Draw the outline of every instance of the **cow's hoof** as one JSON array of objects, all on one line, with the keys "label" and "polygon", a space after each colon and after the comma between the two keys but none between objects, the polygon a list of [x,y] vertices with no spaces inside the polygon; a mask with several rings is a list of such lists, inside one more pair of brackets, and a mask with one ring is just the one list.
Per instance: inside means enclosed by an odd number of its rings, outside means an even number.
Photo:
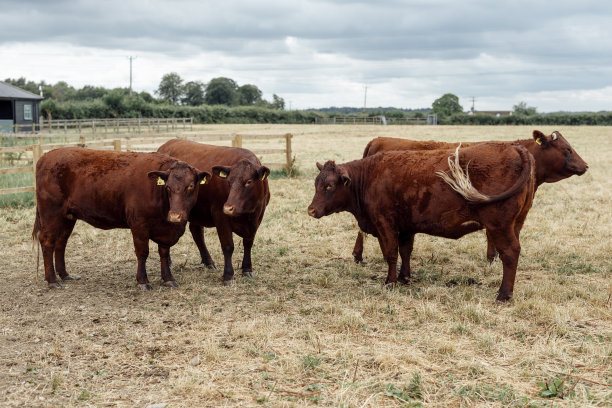
[{"label": "cow's hoof", "polygon": [[410,278],[410,277],[401,276],[399,277],[398,278],[398,282],[405,285],[409,284]]},{"label": "cow's hoof", "polygon": [[179,286],[177,282],[175,281],[167,281],[162,283],[162,285],[163,285],[170,288],[177,288]]},{"label": "cow's hoof", "polygon": [[355,263],[359,265],[366,265],[366,262],[364,262],[362,256],[360,255],[353,254],[354,260]]},{"label": "cow's hoof", "polygon": [[498,302],[506,302],[510,300],[512,298],[513,294],[512,292],[508,293],[503,293],[499,292],[497,297],[496,300]]},{"label": "cow's hoof", "polygon": [[48,288],[51,289],[61,289],[62,287],[62,285],[56,282],[52,282],[54,283],[48,283]]},{"label": "cow's hoof", "polygon": [[242,276],[248,278],[253,278],[254,276],[252,272],[253,271],[247,271],[242,273]]},{"label": "cow's hoof", "polygon": [[67,276],[60,278],[64,281],[75,280],[80,280],[81,278],[80,276],[72,275],[67,275]]},{"label": "cow's hoof", "polygon": [[390,289],[392,289],[401,285],[400,284],[398,281],[393,281],[395,282],[385,282],[385,288]]},{"label": "cow's hoof", "polygon": [[232,284],[232,280],[223,280],[223,286],[231,286]]},{"label": "cow's hoof", "polygon": [[144,284],[140,284],[138,285],[141,290],[145,291],[149,291],[153,289],[152,285],[148,283]]},{"label": "cow's hoof", "polygon": [[212,270],[217,270],[217,268],[215,264],[209,264],[211,265],[206,265],[206,268]]}]

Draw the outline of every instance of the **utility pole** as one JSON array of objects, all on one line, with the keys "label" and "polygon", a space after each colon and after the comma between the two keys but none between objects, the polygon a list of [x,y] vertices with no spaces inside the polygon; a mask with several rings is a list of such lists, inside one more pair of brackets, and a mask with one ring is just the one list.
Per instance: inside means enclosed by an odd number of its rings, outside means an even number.
[{"label": "utility pole", "polygon": [[130,66],[130,77],[129,92],[129,96],[132,96],[132,61],[137,57],[129,56]]},{"label": "utility pole", "polygon": [[366,84],[364,87],[364,111],[366,110],[367,94],[367,88],[368,88]]},{"label": "utility pole", "polygon": [[472,104],[471,111],[473,115],[475,112],[475,97],[473,96],[471,97],[472,101]]}]

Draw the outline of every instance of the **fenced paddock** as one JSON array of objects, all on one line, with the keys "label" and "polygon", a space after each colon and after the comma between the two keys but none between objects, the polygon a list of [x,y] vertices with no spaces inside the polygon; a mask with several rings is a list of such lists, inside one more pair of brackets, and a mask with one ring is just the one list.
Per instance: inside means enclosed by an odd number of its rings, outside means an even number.
[{"label": "fenced paddock", "polygon": [[[0,210],[0,245],[4,248],[0,271],[5,283],[0,288],[0,406],[90,406],[143,407],[164,402],[168,408],[199,406],[269,406],[402,407],[407,406],[464,407],[609,407],[612,401],[612,324],[610,228],[612,224],[612,127],[540,127],[543,132],[561,131],[591,167],[586,175],[540,186],[521,234],[522,249],[513,301],[498,305],[494,300],[501,278],[501,262],[487,263],[484,233],[475,233],[456,241],[416,235],[412,267],[415,279],[407,286],[385,289],[386,266],[374,237],[366,239],[364,267],[353,263],[351,253],[357,227],[351,215],[343,213],[315,220],[305,214],[314,191],[315,163],[333,159],[340,163],[361,157],[365,144],[375,136],[394,136],[422,140],[513,140],[530,137],[531,127],[475,127],[227,125],[206,127],[206,132],[220,134],[293,134],[292,150],[300,176],[270,180],[271,200],[255,241],[253,259],[255,279],[238,278],[232,287],[222,287],[221,272],[203,268],[189,232],[172,249],[173,273],[181,287],[173,291],[159,286],[159,257],[153,244],[147,271],[155,289],[151,292],[139,292],[135,280],[136,262],[128,230],[99,231],[79,221],[68,243],[66,258],[68,270],[83,280],[66,283],[63,290],[47,291],[44,281],[36,280],[30,236],[34,217],[34,207]],[[218,267],[223,258],[214,230],[206,230],[206,242]],[[234,266],[239,267],[243,249],[237,237]]]}]

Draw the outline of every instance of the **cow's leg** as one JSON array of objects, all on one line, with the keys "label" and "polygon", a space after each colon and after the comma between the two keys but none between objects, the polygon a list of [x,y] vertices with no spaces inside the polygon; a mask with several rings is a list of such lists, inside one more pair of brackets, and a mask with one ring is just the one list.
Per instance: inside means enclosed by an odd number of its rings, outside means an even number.
[{"label": "cow's leg", "polygon": [[363,250],[364,240],[366,233],[360,230],[357,236],[352,254],[354,258],[355,263],[364,265],[365,263],[363,260]]},{"label": "cow's leg", "polygon": [[59,275],[62,280],[77,280],[81,278],[79,276],[69,275],[66,270],[65,261],[65,251],[68,240],[73,230],[76,223],[76,219],[65,219],[62,224],[62,229],[58,236],[55,246],[55,270]]},{"label": "cow's leg", "polygon": [[498,301],[508,301],[512,296],[518,262],[521,249],[519,241],[514,232],[514,226],[500,230],[494,230],[490,231],[490,235],[498,252],[503,265],[503,276],[502,281],[497,298]]},{"label": "cow's leg", "polygon": [[189,222],[189,229],[201,255],[201,261],[207,268],[212,269],[217,269],[207,249],[204,238],[203,227],[192,222]]},{"label": "cow's leg", "polygon": [[388,273],[385,284],[393,284],[397,282],[397,269],[398,247],[398,236],[391,228],[386,225],[384,225],[378,230],[379,242],[384,258],[388,264]]},{"label": "cow's leg", "polygon": [[148,236],[142,234],[138,232],[135,227],[132,231],[134,245],[137,258],[138,262],[136,278],[138,284],[141,290],[151,290],[152,286],[149,282],[147,275],[146,268],[146,261],[148,257],[149,253]]},{"label": "cow's leg", "polygon": [[488,230],[486,230],[487,246],[487,260],[491,263],[493,262],[498,253],[493,243],[493,239],[492,239]]},{"label": "cow's leg", "polygon": [[400,272],[398,280],[403,283],[408,283],[411,276],[410,262],[411,254],[413,250],[414,239],[415,233],[405,233],[407,232],[399,234],[399,254],[401,258],[402,262],[400,269]]},{"label": "cow's leg", "polygon": [[160,257],[161,269],[161,276],[163,285],[170,287],[178,287],[178,285],[173,277],[171,272],[169,263],[170,247],[161,245],[158,245],[158,252]]},{"label": "cow's leg", "polygon": [[218,225],[217,230],[220,242],[224,257],[223,283],[225,286],[229,286],[234,276],[234,270],[232,264],[232,257],[234,249],[234,245],[233,240],[232,231],[229,225]]},{"label": "cow's leg", "polygon": [[58,232],[62,232],[61,225],[61,215],[57,214],[55,215],[47,215],[40,218],[46,221],[41,226],[38,236],[39,241],[42,250],[45,274],[45,279],[50,289],[61,288],[61,285],[58,283],[53,262],[55,248],[58,237]]},{"label": "cow's leg", "polygon": [[252,267],[251,252],[254,241],[254,236],[250,237],[243,237],[244,254],[241,267],[242,271],[242,275],[249,278],[253,278]]}]

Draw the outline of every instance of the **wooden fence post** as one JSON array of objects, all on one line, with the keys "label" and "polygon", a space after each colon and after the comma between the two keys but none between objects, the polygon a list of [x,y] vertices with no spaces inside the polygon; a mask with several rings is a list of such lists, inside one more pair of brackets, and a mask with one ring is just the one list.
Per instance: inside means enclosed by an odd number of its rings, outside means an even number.
[{"label": "wooden fence post", "polygon": [[292,148],[291,144],[292,134],[288,133],[289,134],[285,134],[286,146],[286,157],[287,165],[286,167],[287,171],[287,175],[290,175],[292,170]]},{"label": "wooden fence post", "polygon": [[79,146],[81,147],[85,147],[85,137],[81,135],[80,137],[79,135]]},{"label": "wooden fence post", "polygon": [[114,151],[121,151],[121,141],[120,139],[116,139],[114,140],[113,141],[113,147]]},{"label": "wooden fence post", "polygon": [[235,137],[235,147],[242,148],[243,142],[243,136],[240,134],[236,134]]},{"label": "wooden fence post", "polygon": [[41,142],[39,139],[39,144],[36,144],[32,146],[33,158],[33,168],[34,176],[36,173],[36,166],[37,162],[40,158],[42,155],[42,147]]}]

